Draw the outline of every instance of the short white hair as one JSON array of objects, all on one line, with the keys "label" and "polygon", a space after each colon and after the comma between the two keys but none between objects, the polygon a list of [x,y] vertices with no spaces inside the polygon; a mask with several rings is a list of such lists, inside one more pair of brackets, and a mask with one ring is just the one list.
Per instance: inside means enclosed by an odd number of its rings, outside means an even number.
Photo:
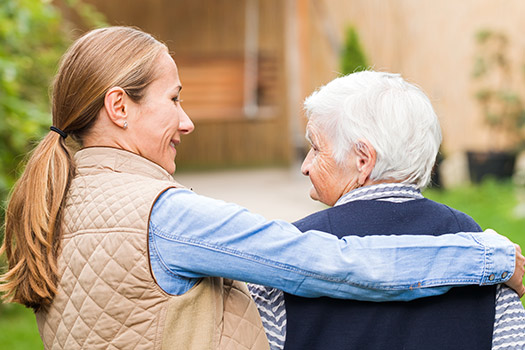
[{"label": "short white hair", "polygon": [[370,71],[362,71],[335,79],[319,89],[305,100],[304,105],[307,117],[314,124],[332,141],[334,159],[339,165],[344,166],[346,156],[358,139],[367,139],[377,152],[376,164],[370,176],[374,181],[387,180],[413,184],[420,188],[427,186],[430,180],[432,170],[442,139],[440,125],[431,103],[427,96],[416,86],[407,82],[398,74]]}]

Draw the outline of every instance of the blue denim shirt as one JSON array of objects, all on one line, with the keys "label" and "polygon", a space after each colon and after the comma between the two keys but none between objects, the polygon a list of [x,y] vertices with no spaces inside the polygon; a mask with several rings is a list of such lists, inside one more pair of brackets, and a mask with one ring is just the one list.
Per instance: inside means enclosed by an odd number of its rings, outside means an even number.
[{"label": "blue denim shirt", "polygon": [[348,236],[341,239],[323,232],[313,231],[302,233],[291,224],[280,220],[270,221],[237,205],[198,195],[186,189],[169,189],[160,196],[153,207],[150,219],[149,246],[152,270],[160,287],[170,294],[179,295],[185,293],[202,277],[217,276],[274,287],[299,296],[310,297],[326,296],[370,301],[407,300],[445,293],[453,285],[501,283],[509,279],[514,270],[515,249],[512,243],[505,238],[490,232],[432,236],[370,236],[364,237]]}]

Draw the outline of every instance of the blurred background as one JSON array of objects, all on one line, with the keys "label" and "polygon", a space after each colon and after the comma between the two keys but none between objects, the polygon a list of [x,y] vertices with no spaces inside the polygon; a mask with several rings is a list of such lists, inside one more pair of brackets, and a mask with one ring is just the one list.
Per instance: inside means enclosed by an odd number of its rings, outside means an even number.
[{"label": "blurred background", "polygon": [[[0,0],[0,198],[3,210],[10,189],[23,167],[25,157],[50,125],[49,88],[60,57],[71,42],[90,28],[108,25],[132,25],[149,32],[168,45],[178,65],[183,87],[183,106],[195,123],[196,131],[182,140],[177,157],[177,180],[199,193],[238,203],[267,217],[293,221],[324,207],[308,198],[309,180],[300,175],[299,165],[308,148],[304,138],[305,120],[301,102],[318,87],[341,75],[368,68],[402,74],[405,79],[420,86],[430,98],[440,119],[444,140],[437,161],[431,188],[424,193],[427,197],[446,203],[473,216],[483,228],[492,227],[525,247],[525,158],[522,151],[525,144],[525,38],[522,34],[525,3],[518,0],[455,1],[403,0]],[[41,349],[32,312],[10,305],[0,305],[0,344],[10,349]]]}]

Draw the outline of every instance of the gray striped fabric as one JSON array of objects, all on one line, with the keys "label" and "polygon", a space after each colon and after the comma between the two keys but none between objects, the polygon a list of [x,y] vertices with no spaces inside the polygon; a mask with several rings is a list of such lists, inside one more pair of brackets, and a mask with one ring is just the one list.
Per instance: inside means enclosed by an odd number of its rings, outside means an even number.
[{"label": "gray striped fabric", "polygon": [[274,288],[258,285],[248,283],[248,288],[258,308],[269,342],[271,350],[278,350],[283,349],[286,335],[286,313],[284,296],[282,291]]},{"label": "gray striped fabric", "polygon": [[492,349],[495,350],[521,350],[525,349],[525,311],[516,293],[508,287],[499,285],[496,296],[496,309]]},{"label": "gray striped fabric", "polygon": [[388,183],[384,184],[380,184],[362,187],[351,191],[344,195],[336,202],[335,207],[352,201],[361,200],[382,200],[391,202],[400,203],[411,200],[424,198],[419,190],[415,185],[399,183]]},{"label": "gray striped fabric", "polygon": [[[525,311],[516,293],[508,287],[499,285],[497,292],[492,350],[525,350]],[[270,350],[283,350],[286,332],[286,311],[282,291],[270,287],[248,284],[250,292],[259,310],[270,344]],[[341,197],[335,205],[340,205],[357,200],[379,200],[400,203],[416,199],[424,198],[415,186],[408,184],[393,183],[368,186],[354,190]]]}]

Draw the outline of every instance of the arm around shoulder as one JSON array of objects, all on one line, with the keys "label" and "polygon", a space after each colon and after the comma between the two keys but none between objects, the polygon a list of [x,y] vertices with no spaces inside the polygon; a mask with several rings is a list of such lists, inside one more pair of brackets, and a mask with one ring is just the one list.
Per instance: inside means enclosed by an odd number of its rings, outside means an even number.
[{"label": "arm around shoulder", "polygon": [[[150,232],[160,243],[159,253],[170,272],[184,278],[198,278],[208,276],[217,276],[271,286],[297,295],[309,297],[327,296],[339,298],[380,301],[393,300],[407,300],[444,293],[453,285],[502,283],[503,270],[508,274],[514,270],[514,246],[507,240],[496,234],[470,233],[436,236],[373,236],[365,237],[347,236],[340,239],[330,234],[318,231],[301,232],[291,224],[280,221],[269,221],[237,205],[197,195],[187,190],[172,189],[160,196],[152,211]],[[509,258],[509,247],[513,254]]]}]

